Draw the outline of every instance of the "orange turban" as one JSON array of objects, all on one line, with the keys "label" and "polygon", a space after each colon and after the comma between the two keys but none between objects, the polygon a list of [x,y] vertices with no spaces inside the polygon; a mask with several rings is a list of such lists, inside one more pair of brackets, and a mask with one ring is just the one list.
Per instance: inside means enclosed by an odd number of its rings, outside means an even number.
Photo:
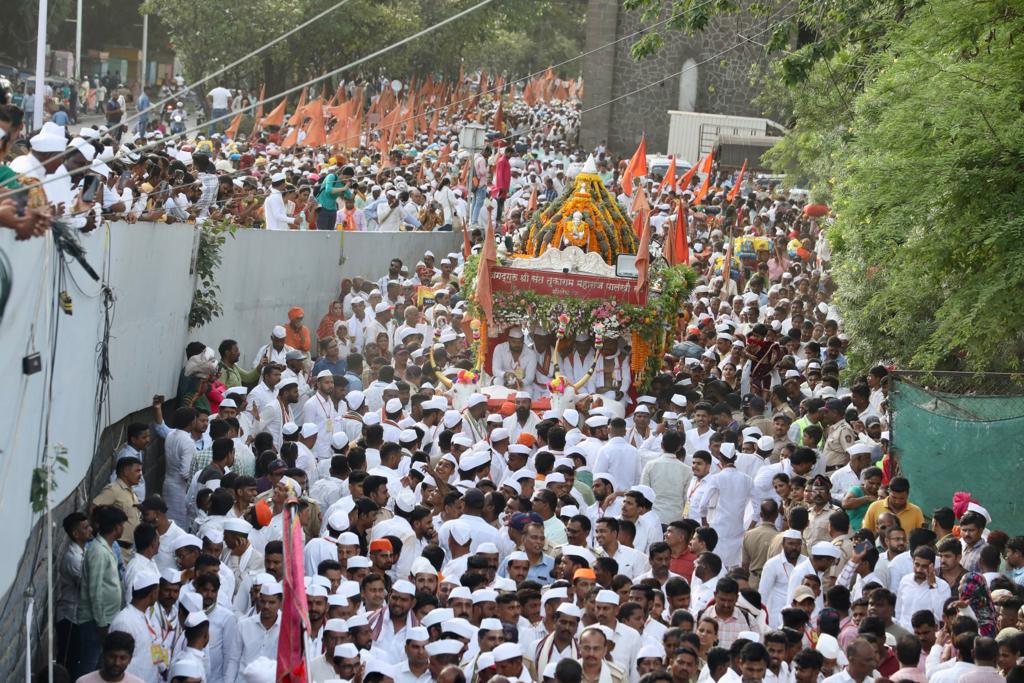
[{"label": "orange turban", "polygon": [[387,539],[379,539],[371,542],[369,546],[369,552],[383,551],[392,552],[392,546],[391,542]]},{"label": "orange turban", "polygon": [[299,317],[304,317],[304,310],[300,307],[296,306],[289,309],[288,314],[289,322]]}]

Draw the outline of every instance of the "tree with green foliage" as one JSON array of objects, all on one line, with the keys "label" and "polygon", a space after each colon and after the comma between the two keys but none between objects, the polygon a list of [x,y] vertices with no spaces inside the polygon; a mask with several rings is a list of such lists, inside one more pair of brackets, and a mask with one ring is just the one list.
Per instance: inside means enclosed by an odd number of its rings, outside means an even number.
[{"label": "tree with green foliage", "polygon": [[[429,74],[455,76],[462,66],[467,73],[480,69],[517,74],[539,70],[580,53],[583,41],[583,0],[511,0],[491,3],[423,37],[339,75],[337,79],[358,80],[384,74],[398,78],[425,77]],[[351,0],[318,21],[226,74],[220,81],[229,86],[267,84],[268,95],[337,68],[427,28],[473,5],[480,0]],[[209,0],[182,3],[175,0],[147,0],[143,9],[158,15],[167,27],[184,70],[188,82],[236,60],[294,26],[332,6],[323,0],[255,0],[240,6]],[[568,76],[578,75],[582,66],[576,63],[562,73]]]},{"label": "tree with green foliage", "polygon": [[[752,73],[763,90],[758,102],[765,114],[788,124],[789,132],[769,155],[774,168],[786,173],[788,183],[811,187],[813,199],[832,203],[838,218],[828,231],[838,289],[837,301],[851,339],[854,370],[884,360],[915,369],[1018,370],[1024,347],[1024,310],[1013,304],[1024,283],[1024,190],[1020,182],[1024,145],[1024,53],[1017,45],[1024,21],[1021,5],[1009,0],[919,0],[912,2],[850,0],[828,3],[797,0],[794,16],[778,22],[764,47],[773,58],[766,69]],[[708,30],[717,14],[745,11],[778,17],[781,6],[743,5],[733,0],[674,0],[667,5],[656,0],[624,0],[626,8],[642,10],[649,22],[675,16],[664,26],[685,31]],[[633,45],[634,57],[641,59],[658,49],[667,34],[652,30]]]}]

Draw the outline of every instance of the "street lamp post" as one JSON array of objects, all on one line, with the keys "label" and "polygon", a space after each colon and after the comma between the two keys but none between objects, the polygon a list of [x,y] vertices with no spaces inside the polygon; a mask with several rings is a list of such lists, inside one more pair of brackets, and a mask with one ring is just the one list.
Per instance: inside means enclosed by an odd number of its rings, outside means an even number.
[{"label": "street lamp post", "polygon": [[45,86],[45,59],[47,24],[48,0],[39,0],[39,6],[37,36],[36,63],[33,124],[33,129],[39,129],[43,122]]}]

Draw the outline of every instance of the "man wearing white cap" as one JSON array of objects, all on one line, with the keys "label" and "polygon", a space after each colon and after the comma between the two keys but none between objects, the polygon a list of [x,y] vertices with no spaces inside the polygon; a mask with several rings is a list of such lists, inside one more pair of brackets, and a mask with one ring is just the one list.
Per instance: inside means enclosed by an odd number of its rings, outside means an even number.
[{"label": "man wearing white cap", "polygon": [[[333,400],[334,383],[333,374],[330,370],[325,369],[320,371],[315,378],[316,391],[304,404],[301,415],[304,423],[311,423],[316,426],[318,433],[317,440],[312,449],[313,453],[318,461],[330,458],[332,453],[331,448],[331,440],[336,429],[340,431],[340,424],[338,424],[338,412]],[[311,478],[310,485],[315,480]]]},{"label": "man wearing white cap", "polygon": [[386,604],[367,616],[375,649],[379,647],[391,663],[398,663],[404,658],[406,641],[409,631],[414,627],[419,626],[419,622],[412,610],[415,602],[415,586],[407,580],[401,579],[393,584]]},{"label": "man wearing white cap", "polygon": [[533,386],[537,363],[537,357],[535,352],[526,346],[523,331],[519,326],[512,326],[507,332],[508,340],[497,345],[492,356],[492,372],[495,385],[504,386],[510,389],[520,390]]},{"label": "man wearing white cap", "polygon": [[140,572],[134,575],[130,586],[131,598],[130,603],[115,616],[109,627],[109,632],[118,631],[130,634],[135,639],[135,647],[131,662],[125,671],[149,683],[159,683],[163,680],[160,673],[169,663],[170,656],[158,642],[159,629],[157,624],[147,615],[147,611],[156,603],[160,578],[155,572]]},{"label": "man wearing white cap", "polygon": [[285,367],[287,362],[287,353],[293,350],[291,347],[285,344],[286,331],[284,327],[280,325],[276,325],[272,329],[269,343],[260,348],[254,358],[253,367],[258,367],[262,364],[273,363]]},{"label": "man wearing white cap", "polygon": [[172,669],[182,660],[190,660],[202,666],[204,680],[211,680],[208,648],[210,624],[208,619],[202,609],[189,610],[186,606],[185,612],[186,616],[182,625],[183,638],[177,642],[173,656]]},{"label": "man wearing white cap", "polygon": [[264,203],[265,226],[267,230],[289,230],[297,218],[288,215],[282,192],[287,183],[287,176],[282,170],[271,175],[271,190]]},{"label": "man wearing white cap", "polygon": [[261,572],[264,567],[264,555],[257,551],[249,541],[249,537],[253,530],[252,525],[244,519],[238,518],[229,518],[224,521],[223,528],[224,543],[228,552],[225,556],[224,563],[232,573],[238,586],[242,586],[242,580],[253,572]]},{"label": "man wearing white cap", "polygon": [[237,637],[240,643],[239,656],[239,670],[244,670],[246,666],[260,656],[276,659],[280,625],[280,611],[283,591],[280,583],[269,582],[261,585],[257,599],[257,613],[238,622]]},{"label": "man wearing white cap", "polygon": [[[798,564],[789,576],[786,603],[788,607],[792,602],[794,593],[797,587],[801,585],[805,576],[810,575],[817,575],[822,586],[826,585],[824,579],[827,573],[839,559],[841,554],[839,548],[826,541],[821,541],[813,545],[810,549],[810,557],[805,559]],[[816,598],[815,614],[823,607],[823,590]]]},{"label": "man wearing white cap", "polygon": [[418,626],[408,629],[404,650],[404,656],[401,663],[397,668],[395,683],[431,683],[432,678],[429,672],[429,657],[426,649],[429,639],[426,627]]},{"label": "man wearing white cap", "polygon": [[517,443],[520,435],[526,433],[536,438],[536,427],[541,420],[532,409],[532,394],[528,391],[520,390],[515,393],[515,411],[503,420],[502,427],[509,433],[510,443]]},{"label": "man wearing white cap", "polygon": [[612,590],[601,590],[595,598],[595,614],[599,625],[610,629],[613,633],[614,648],[611,653],[612,660],[633,679],[635,672],[636,656],[643,643],[639,632],[617,619],[620,600],[618,595]]},{"label": "man wearing white cap", "polygon": [[535,671],[543,671],[549,664],[556,663],[564,658],[579,659],[579,644],[576,635],[582,615],[582,610],[572,603],[566,602],[558,606],[555,615],[555,628],[553,632],[534,642],[525,644],[526,656],[533,662]]},{"label": "man wearing white cap", "polygon": [[[201,683],[208,680],[206,671],[202,661],[193,657],[183,657],[175,661],[168,671],[168,680],[172,683]],[[246,678],[246,683],[263,683],[263,679],[252,679]]]}]

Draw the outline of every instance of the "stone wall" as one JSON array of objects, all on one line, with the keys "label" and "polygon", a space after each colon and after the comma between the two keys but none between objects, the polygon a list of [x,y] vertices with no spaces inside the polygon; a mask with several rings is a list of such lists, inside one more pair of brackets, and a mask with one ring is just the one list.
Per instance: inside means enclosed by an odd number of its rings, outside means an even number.
[{"label": "stone wall", "polygon": [[[588,57],[584,67],[584,110],[595,108],[584,114],[580,143],[589,150],[605,139],[611,152],[626,156],[634,151],[643,133],[647,135],[647,149],[650,154],[665,153],[668,140],[669,110],[679,108],[680,72],[689,58],[697,64],[697,93],[695,111],[720,114],[757,116],[761,113],[751,102],[757,91],[750,83],[751,66],[764,60],[763,48],[757,44],[767,41],[769,23],[746,12],[717,18],[700,34],[692,36],[676,31],[665,32],[665,45],[654,55],[638,62],[630,54],[630,48],[639,36],[625,39]],[[588,4],[586,49],[591,50],[643,29],[639,12],[627,12],[621,8],[621,0],[591,0]],[[627,94],[644,87],[636,94]]]}]

